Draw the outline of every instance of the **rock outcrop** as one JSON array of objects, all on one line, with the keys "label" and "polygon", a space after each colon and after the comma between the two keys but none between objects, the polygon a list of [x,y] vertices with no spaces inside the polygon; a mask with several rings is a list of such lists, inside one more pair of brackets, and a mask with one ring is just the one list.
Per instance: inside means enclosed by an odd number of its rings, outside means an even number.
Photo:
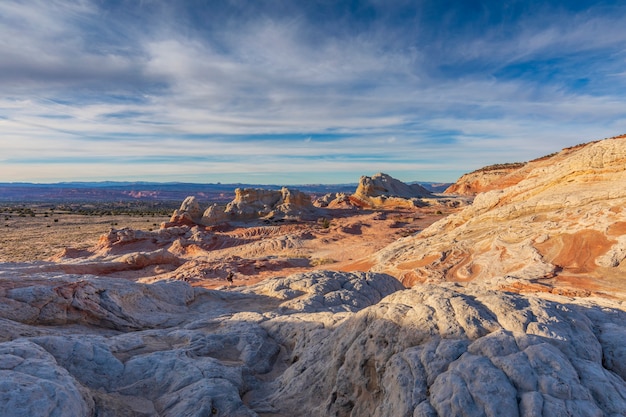
[{"label": "rock outcrop", "polygon": [[[517,172],[526,165],[525,163],[507,163],[488,166],[464,175],[459,178],[455,183],[446,188],[443,194],[454,194],[459,195],[474,196],[479,193],[489,191],[495,189],[501,189],[516,184],[524,177]],[[519,175],[512,175],[516,172]]]},{"label": "rock outcrop", "polygon": [[[0,414],[5,417],[30,415],[131,416],[257,416],[261,415],[356,416],[483,416],[625,415],[626,411],[626,307],[623,302],[555,297],[550,300],[490,290],[476,284],[418,285],[407,291],[392,276],[370,273],[315,272],[268,280],[247,288],[216,291],[193,288],[181,282],[148,286],[121,280],[31,273],[32,266],[0,265],[0,300],[3,305],[23,307],[0,309]],[[103,317],[115,316],[120,321],[95,319],[89,314],[74,314],[71,306],[87,305]],[[41,321],[43,309],[54,328]]]},{"label": "rock outcrop", "polygon": [[350,209],[356,209],[357,207],[351,202],[350,195],[343,193],[329,193],[315,200],[313,203],[316,207],[326,208],[335,209],[333,208]]},{"label": "rock outcrop", "polygon": [[37,344],[25,339],[18,339],[0,344],[0,411],[3,416],[49,416],[53,417],[74,416],[92,416],[95,412],[95,406],[93,398],[83,386],[64,368],[58,364],[53,355]]},{"label": "rock outcrop", "polygon": [[[319,272],[270,281],[244,291],[219,292],[192,288],[184,282],[143,285],[122,280],[40,274],[34,277],[31,266],[13,266],[0,272],[0,302],[9,308],[0,310],[0,414],[4,417],[30,415],[116,416],[121,415],[152,416],[254,416],[272,407],[259,396],[272,372],[281,372],[287,353],[263,325],[277,316],[294,316],[294,320],[315,320],[318,313],[322,316],[319,323],[340,321],[348,313],[370,306],[403,286],[394,278],[378,274],[343,274]],[[245,398],[245,393],[259,398],[251,402]],[[54,331],[43,325],[56,324]],[[22,273],[31,277],[24,281]]]},{"label": "rock outcrop", "polygon": [[421,233],[399,240],[377,254],[374,270],[387,272],[402,279],[408,285],[415,282],[444,280],[461,281],[507,276],[531,280],[556,277],[576,287],[592,291],[615,289],[626,290],[623,274],[626,267],[626,172],[626,137],[619,137],[568,149],[547,160],[535,162],[523,180],[510,187],[479,194],[471,206],[432,225]]},{"label": "rock outcrop", "polygon": [[433,194],[418,184],[408,185],[384,173],[378,173],[371,177],[366,176],[362,176],[355,192],[350,198],[351,202],[356,206],[379,209],[386,208],[399,208],[404,207],[408,208],[421,207],[429,204],[422,199],[432,198]]},{"label": "rock outcrop", "polygon": [[529,176],[531,172],[542,167],[561,164],[573,153],[582,148],[593,143],[586,143],[564,149],[560,152],[541,157],[528,162],[507,163],[488,166],[469,173],[462,176],[445,190],[443,194],[454,194],[459,195],[474,196],[480,193],[495,190],[501,190],[515,185]]},{"label": "rock outcrop", "polygon": [[170,222],[177,224],[185,224],[189,225],[198,224],[202,221],[203,212],[198,201],[195,196],[188,196],[181,204],[180,208],[174,211]]},{"label": "rock outcrop", "polygon": [[[81,324],[126,331],[176,324],[175,314],[186,311],[185,306],[194,299],[194,291],[185,282],[166,283],[156,283],[152,285],[129,283],[124,280],[106,279],[92,276],[68,274],[64,275],[37,272],[32,268],[22,268],[19,275],[1,276],[0,297],[0,317],[31,325],[62,325]],[[23,274],[28,274],[26,280]]]},{"label": "rock outcrop", "polygon": [[[279,390],[271,396],[272,404],[288,410],[298,407],[311,416],[531,416],[568,415],[574,416],[619,415],[626,411],[626,388],[622,366],[617,364],[625,349],[611,350],[615,343],[624,338],[613,331],[605,339],[602,332],[613,328],[615,321],[604,323],[600,307],[591,308],[563,300],[555,302],[469,287],[419,285],[410,290],[396,292],[376,304],[348,317],[333,329],[320,330],[311,342],[301,330],[291,357],[299,359],[279,377]],[[290,341],[292,332],[298,332],[297,325],[266,323],[272,334],[275,328]],[[611,315],[624,327],[625,312],[611,309]]]},{"label": "rock outcrop", "polygon": [[311,201],[310,196],[297,190],[284,187],[280,190],[253,189],[249,188],[245,189],[237,188],[235,192],[235,198],[229,203],[225,207],[215,204],[202,211],[196,198],[192,196],[186,198],[179,209],[173,213],[170,223],[175,224],[198,224],[208,226],[234,221],[245,221],[264,218],[269,220],[288,219],[315,219],[316,210]]},{"label": "rock outcrop", "polygon": [[266,220],[240,223],[232,222],[209,226],[193,224],[170,225],[154,230],[111,229],[91,247],[80,249],[65,249],[37,268],[44,271],[105,276],[137,280],[148,283],[160,280],[174,279],[185,280],[195,285],[218,287],[224,284],[229,272],[234,272],[237,285],[252,283],[281,273],[288,274],[318,269],[324,264],[326,268],[342,270],[348,265],[349,270],[367,271],[370,267],[365,265],[352,265],[354,260],[374,253],[401,236],[423,229],[442,216],[433,210],[425,211],[377,212],[363,211],[346,206],[340,209],[319,209],[320,215],[315,221],[285,222]]}]

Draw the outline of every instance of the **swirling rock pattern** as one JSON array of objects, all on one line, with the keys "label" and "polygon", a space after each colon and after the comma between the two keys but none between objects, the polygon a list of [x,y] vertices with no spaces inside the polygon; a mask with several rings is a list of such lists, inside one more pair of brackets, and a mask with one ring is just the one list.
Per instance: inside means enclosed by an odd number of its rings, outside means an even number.
[{"label": "swirling rock pattern", "polygon": [[[378,252],[373,258],[373,270],[388,273],[399,278],[408,286],[420,282],[488,280],[508,276],[524,280],[545,279],[550,288],[555,284],[564,283],[583,294],[605,291],[612,294],[616,291],[626,297],[626,285],[623,276],[626,265],[626,169],[626,135],[565,150],[549,159],[530,163],[519,169],[524,174],[510,186],[478,194],[472,205],[433,224],[418,234],[401,239]],[[530,288],[531,281],[521,285]]]}]

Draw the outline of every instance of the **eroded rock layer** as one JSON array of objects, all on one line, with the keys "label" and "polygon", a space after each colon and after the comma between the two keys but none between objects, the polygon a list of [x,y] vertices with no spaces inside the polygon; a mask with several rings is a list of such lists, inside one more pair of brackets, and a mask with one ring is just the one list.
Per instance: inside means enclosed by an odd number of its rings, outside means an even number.
[{"label": "eroded rock layer", "polygon": [[464,175],[453,184],[445,189],[444,194],[448,194],[467,195],[474,196],[479,193],[489,191],[495,189],[501,189],[519,182],[524,177],[521,175],[515,175],[527,164],[523,163],[509,163],[507,164],[500,164],[489,166],[483,168]]}]

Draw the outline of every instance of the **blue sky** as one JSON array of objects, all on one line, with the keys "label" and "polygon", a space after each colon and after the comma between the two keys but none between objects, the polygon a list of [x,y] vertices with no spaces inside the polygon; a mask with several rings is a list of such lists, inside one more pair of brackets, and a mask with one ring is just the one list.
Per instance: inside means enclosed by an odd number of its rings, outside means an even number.
[{"label": "blue sky", "polygon": [[0,182],[23,181],[37,182],[115,180],[278,183],[283,184],[356,182],[360,176],[382,171],[405,181],[453,181],[464,173],[489,164],[529,160],[582,142],[626,133],[626,5],[620,1],[560,1],[394,0],[346,1],[216,0],[212,1],[102,0],[1,0],[0,13]]}]

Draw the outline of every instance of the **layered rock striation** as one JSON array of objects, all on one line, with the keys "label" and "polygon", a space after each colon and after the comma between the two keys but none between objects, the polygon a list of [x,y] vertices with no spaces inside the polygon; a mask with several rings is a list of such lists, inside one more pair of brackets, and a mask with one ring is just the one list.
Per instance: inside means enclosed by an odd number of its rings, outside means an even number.
[{"label": "layered rock striation", "polygon": [[459,178],[455,183],[446,188],[443,194],[450,194],[474,196],[479,193],[495,189],[501,189],[514,184],[521,180],[523,176],[519,174],[519,170],[525,166],[525,163],[507,163],[488,166],[464,175]]},{"label": "layered rock striation", "polygon": [[462,176],[453,184],[446,188],[443,194],[454,194],[459,195],[474,196],[480,193],[495,190],[501,190],[515,185],[529,176],[532,171],[538,168],[561,164],[565,160],[573,153],[592,143],[585,143],[564,149],[562,151],[541,157],[528,162],[519,162],[498,164],[487,166]]},{"label": "layered rock striation", "polygon": [[407,284],[425,281],[465,281],[507,276],[529,280],[557,277],[563,282],[569,282],[575,287],[591,290],[625,289],[623,274],[626,267],[626,179],[626,137],[618,137],[566,150],[543,162],[537,161],[523,179],[509,187],[478,194],[471,206],[435,223],[419,234],[402,239],[376,254],[374,270],[387,272],[401,278]]}]

